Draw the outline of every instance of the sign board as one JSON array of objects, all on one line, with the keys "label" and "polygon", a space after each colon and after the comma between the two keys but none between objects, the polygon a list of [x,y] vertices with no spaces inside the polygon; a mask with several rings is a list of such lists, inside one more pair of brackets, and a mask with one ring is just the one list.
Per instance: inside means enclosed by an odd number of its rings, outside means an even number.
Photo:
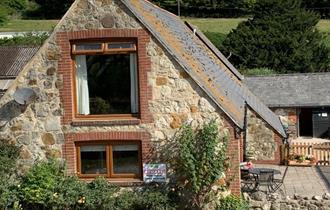
[{"label": "sign board", "polygon": [[151,182],[166,182],[166,164],[143,164],[143,180],[148,183]]}]

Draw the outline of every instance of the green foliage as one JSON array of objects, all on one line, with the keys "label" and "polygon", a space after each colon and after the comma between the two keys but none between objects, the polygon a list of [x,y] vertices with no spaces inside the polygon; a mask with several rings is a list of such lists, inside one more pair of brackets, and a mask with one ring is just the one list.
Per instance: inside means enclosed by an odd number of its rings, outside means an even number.
[{"label": "green foliage", "polygon": [[21,11],[25,9],[26,9],[27,5],[27,1],[25,0],[5,0],[4,3],[10,8],[14,9],[16,11]]},{"label": "green foliage", "polygon": [[223,42],[224,50],[227,54],[232,53],[230,60],[236,65],[246,69],[251,68],[261,68],[265,67],[276,70],[278,73],[299,72],[309,72],[328,71],[330,66],[330,60],[329,58],[330,52],[324,43],[322,35],[315,27],[319,20],[319,18],[315,13],[307,11],[300,6],[300,0],[259,0],[255,6],[253,18],[239,24],[237,28],[232,31]]},{"label": "green foliage", "polygon": [[222,44],[226,37],[226,34],[213,32],[207,31],[203,33],[205,34],[205,35],[218,49],[222,49],[223,47],[223,45]]},{"label": "green foliage", "polygon": [[233,195],[231,195],[224,198],[225,199],[220,200],[218,207],[217,205],[217,210],[248,210],[249,208],[249,204],[244,200],[240,199],[240,198]]},{"label": "green foliage", "polygon": [[36,15],[43,18],[50,19],[58,19],[62,17],[69,8],[74,1],[75,0],[35,0],[36,3],[40,5],[40,6],[34,15]]},{"label": "green foliage", "polygon": [[13,185],[14,181],[12,176],[13,176],[16,169],[16,162],[19,156],[19,152],[20,150],[17,146],[10,144],[6,141],[2,139],[0,141],[0,209],[5,209],[9,204],[13,196],[11,194],[11,185]]},{"label": "green foliage", "polygon": [[276,74],[276,71],[272,70],[274,69],[264,68],[254,68],[252,69],[245,69],[241,70],[242,74],[245,75],[249,76],[260,75],[266,75],[264,76],[269,75]]},{"label": "green foliage", "polygon": [[23,176],[18,184],[8,187],[7,190],[10,195],[7,199],[5,205],[1,206],[4,208],[8,206],[14,209],[32,209],[36,210],[43,209],[75,209],[88,210],[92,209],[113,210],[170,210],[175,209],[166,192],[156,188],[148,188],[142,191],[122,190],[118,187],[114,186],[101,177],[97,178],[90,183],[80,180],[74,176],[65,176],[63,164],[58,161],[51,160],[44,162],[40,162],[36,164]]},{"label": "green foliage", "polygon": [[147,189],[147,190],[141,193],[136,194],[136,198],[134,202],[133,207],[132,209],[139,210],[171,210],[176,208],[166,194],[166,192],[162,192],[154,189]]},{"label": "green foliage", "polygon": [[3,26],[8,20],[8,14],[6,9],[0,5],[0,26]]},{"label": "green foliage", "polygon": [[29,32],[31,33],[26,33],[23,35],[17,35],[11,38],[6,38],[0,39],[0,46],[13,46],[17,45],[32,46],[38,46],[42,45],[47,38],[48,38],[49,34],[45,32],[41,33],[35,33]]},{"label": "green foliage", "polygon": [[27,208],[31,205],[35,205],[38,207],[45,207],[50,206],[56,188],[61,181],[64,176],[64,168],[62,164],[57,161],[51,160],[47,162],[41,162],[36,164],[28,171],[24,177],[22,177],[22,181],[20,186],[20,190],[22,199],[22,201]]},{"label": "green foliage", "polygon": [[[224,178],[224,175],[228,168],[226,151],[227,149],[227,138],[223,137],[223,138],[220,137],[218,127],[216,121],[211,122],[203,125],[201,129],[194,132],[191,126],[186,125],[181,128],[178,138],[179,148],[177,172],[181,177],[182,187],[190,193],[191,193],[191,199],[190,203],[194,206],[199,208],[214,198],[211,197],[211,188],[219,179]],[[223,190],[226,188],[222,186]]]}]

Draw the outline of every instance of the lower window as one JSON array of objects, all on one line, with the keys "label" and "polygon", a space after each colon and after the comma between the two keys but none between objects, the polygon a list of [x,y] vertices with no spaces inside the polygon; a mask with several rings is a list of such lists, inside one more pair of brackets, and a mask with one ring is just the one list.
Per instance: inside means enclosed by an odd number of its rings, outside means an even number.
[{"label": "lower window", "polygon": [[104,176],[110,178],[141,178],[141,146],[139,142],[135,141],[128,141],[122,142],[111,141],[107,142],[97,143],[92,142],[84,143],[76,143],[77,155],[77,169],[79,176],[85,177],[89,177]]}]

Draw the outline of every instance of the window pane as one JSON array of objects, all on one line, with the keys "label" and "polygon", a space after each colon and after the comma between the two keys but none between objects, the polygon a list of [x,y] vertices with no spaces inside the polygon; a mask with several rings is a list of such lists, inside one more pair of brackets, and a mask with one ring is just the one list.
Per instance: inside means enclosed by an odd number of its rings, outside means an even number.
[{"label": "window pane", "polygon": [[[114,54],[110,55],[86,55],[76,56],[76,88],[78,113],[86,115],[91,114],[97,115],[98,114],[122,114],[137,113],[137,85],[136,80],[131,79],[137,76],[136,72],[136,62],[134,54]],[[85,107],[89,106],[88,109]]]},{"label": "window pane", "polygon": [[138,149],[138,145],[115,145],[112,147],[113,159],[113,169],[115,174],[124,174],[126,173],[139,174],[139,164]]},{"label": "window pane", "polygon": [[106,174],[107,172],[106,159],[106,147],[103,145],[95,145],[93,146],[82,146],[80,147],[81,165],[81,173],[84,174]]},{"label": "window pane", "polygon": [[133,43],[109,43],[108,45],[108,49],[130,49],[135,48],[135,44]]},{"label": "window pane", "polygon": [[100,43],[82,43],[74,45],[76,46],[76,51],[92,50],[101,50],[102,48],[102,44]]}]

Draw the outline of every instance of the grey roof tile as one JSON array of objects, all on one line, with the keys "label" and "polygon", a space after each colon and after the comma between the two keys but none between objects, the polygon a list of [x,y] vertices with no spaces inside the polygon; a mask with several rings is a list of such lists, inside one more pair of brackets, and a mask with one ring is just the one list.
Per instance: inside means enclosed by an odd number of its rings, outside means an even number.
[{"label": "grey roof tile", "polygon": [[307,74],[290,74],[278,75],[264,76],[246,77],[243,82],[249,87],[252,92],[256,95],[266,104],[270,107],[296,107],[319,106],[330,106],[330,73],[311,73]]}]

